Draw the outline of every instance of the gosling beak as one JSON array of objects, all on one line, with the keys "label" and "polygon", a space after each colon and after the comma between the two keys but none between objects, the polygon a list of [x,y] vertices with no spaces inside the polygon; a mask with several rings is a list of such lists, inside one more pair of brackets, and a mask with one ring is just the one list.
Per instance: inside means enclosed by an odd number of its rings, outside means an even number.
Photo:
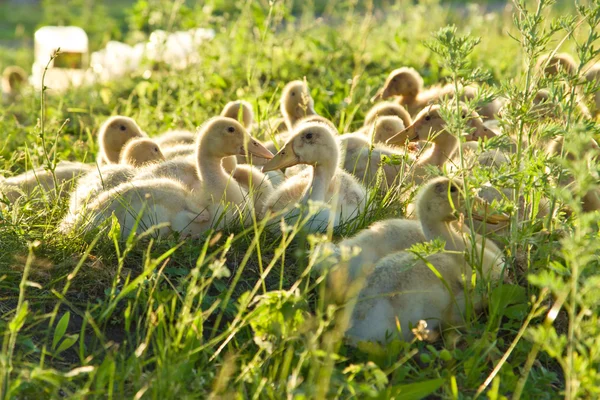
[{"label": "gosling beak", "polygon": [[510,219],[508,215],[501,213],[503,214],[486,215],[485,218],[480,218],[482,217],[476,214],[473,214],[473,218],[476,219],[476,217],[480,217],[479,221],[485,221],[486,223],[493,224],[498,224],[503,222],[507,222]]},{"label": "gosling beak", "polygon": [[407,140],[410,142],[414,142],[418,140],[418,136],[415,127],[414,123],[410,125],[410,126],[399,132],[387,140],[386,143],[392,145],[397,145],[404,144]]},{"label": "gosling beak", "polygon": [[281,169],[289,167],[298,164],[298,158],[293,149],[291,145],[284,145],[283,148],[262,167],[262,172],[267,172]]},{"label": "gosling beak", "polygon": [[378,90],[378,91],[370,100],[371,103],[373,103],[380,100],[384,100],[388,97],[390,97],[387,94],[387,87],[385,86]]},{"label": "gosling beak", "polygon": [[480,138],[484,140],[487,139],[494,137],[496,135],[492,130],[488,128],[481,122],[475,125],[475,131],[471,134],[466,136],[466,141],[476,141]]},{"label": "gosling beak", "polygon": [[481,221],[491,224],[497,224],[508,221],[510,217],[504,213],[498,214],[489,214],[488,212],[489,204],[484,200],[476,196],[474,205],[478,211],[472,211],[472,217],[474,220]]},{"label": "gosling beak", "polygon": [[380,91],[378,91],[375,95],[371,97],[370,102],[373,103],[377,102],[382,96],[382,92]]},{"label": "gosling beak", "polygon": [[[247,150],[250,155],[262,158],[269,160],[274,157],[272,153],[263,145],[255,139],[251,139],[248,143]],[[240,155],[247,155],[242,147]]]}]

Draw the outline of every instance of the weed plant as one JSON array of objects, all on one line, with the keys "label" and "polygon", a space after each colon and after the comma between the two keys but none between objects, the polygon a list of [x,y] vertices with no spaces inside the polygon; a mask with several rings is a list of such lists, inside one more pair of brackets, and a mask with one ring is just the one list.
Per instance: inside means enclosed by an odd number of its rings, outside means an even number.
[{"label": "weed plant", "polygon": [[[598,268],[600,213],[583,211],[581,199],[599,184],[598,153],[588,145],[600,132],[596,121],[584,118],[577,105],[579,98],[589,99],[598,86],[579,78],[599,56],[600,7],[597,3],[555,4],[549,0],[517,1],[489,10],[473,5],[448,7],[435,1],[402,1],[376,7],[371,2],[330,2],[315,15],[315,4],[308,2],[299,10],[293,1],[246,1],[231,9],[216,1],[195,7],[183,2],[138,2],[131,11],[127,41],[139,40],[156,28],[183,29],[199,24],[216,29],[216,38],[201,47],[202,62],[182,72],[160,64],[149,71],[104,84],[70,90],[64,93],[26,91],[17,101],[0,107],[0,168],[7,177],[41,166],[53,171],[59,160],[95,162],[97,127],[111,114],[131,115],[151,137],[172,128],[192,129],[218,113],[227,101],[240,98],[252,102],[259,122],[277,114],[280,90],[287,81],[306,78],[318,113],[331,119],[342,133],[358,130],[374,94],[390,70],[402,66],[415,67],[428,85],[446,80],[460,93],[462,85],[478,83],[486,89],[468,107],[500,94],[506,101],[499,123],[503,136],[479,145],[484,149],[505,149],[509,137],[517,144],[508,164],[497,169],[470,166],[462,156],[456,164],[468,205],[475,190],[489,183],[510,193],[492,206],[513,216],[506,236],[489,235],[505,247],[506,264],[502,283],[477,282],[472,295],[483,293],[488,304],[480,316],[468,307],[464,326],[435,343],[393,341],[386,345],[365,342],[355,349],[343,341],[350,312],[326,284],[326,278],[311,276],[320,242],[349,236],[381,219],[403,216],[412,190],[402,178],[387,193],[369,190],[370,210],[340,229],[306,236],[300,221],[276,236],[259,220],[248,228],[234,227],[209,232],[200,240],[183,240],[174,235],[160,239],[120,236],[116,219],[88,235],[62,235],[56,231],[68,205],[58,196],[29,196],[11,204],[5,198],[0,209],[0,392],[3,398],[353,398],[532,398],[597,398],[600,394],[600,319],[600,275]],[[543,53],[568,51],[579,60],[577,76],[542,77],[535,65]],[[446,101],[442,109],[450,131],[463,144],[466,125],[456,101]],[[560,117],[540,117],[533,104],[536,92],[547,87]],[[22,52],[3,49],[0,65],[29,62]],[[561,155],[548,158],[544,146],[557,135],[565,138]],[[411,249],[422,256],[444,248],[436,243]],[[481,268],[474,242],[469,255],[473,268]],[[546,203],[549,210],[544,219],[536,216]],[[571,179],[569,189],[556,184],[562,179]]]}]

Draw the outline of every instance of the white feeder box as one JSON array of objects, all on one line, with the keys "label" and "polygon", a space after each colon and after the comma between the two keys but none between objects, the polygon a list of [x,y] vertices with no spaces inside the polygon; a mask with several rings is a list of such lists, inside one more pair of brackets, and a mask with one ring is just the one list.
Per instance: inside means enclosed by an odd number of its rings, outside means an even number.
[{"label": "white feeder box", "polygon": [[[79,86],[85,83],[91,83],[92,75],[88,69],[89,60],[88,37],[84,30],[78,27],[70,26],[63,27],[55,26],[46,26],[37,30],[34,37],[35,45],[35,60],[32,67],[31,84],[39,90],[42,86],[42,78],[47,64],[48,68],[44,81],[45,86],[54,90],[63,90],[73,86]],[[58,49],[58,56],[49,62]]]}]

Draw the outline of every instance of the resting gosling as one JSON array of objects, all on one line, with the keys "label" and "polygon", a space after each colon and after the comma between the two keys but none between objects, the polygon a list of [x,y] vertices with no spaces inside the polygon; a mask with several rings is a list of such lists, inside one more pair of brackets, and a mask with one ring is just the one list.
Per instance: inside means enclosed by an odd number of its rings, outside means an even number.
[{"label": "resting gosling", "polygon": [[[435,86],[423,91],[423,80],[419,73],[413,68],[404,67],[395,70],[390,73],[383,86],[375,96],[374,99],[380,99],[385,100],[391,97],[400,96],[399,102],[402,106],[406,107],[410,114],[414,115],[429,105],[437,103],[445,97],[450,98],[454,98],[456,87],[452,84],[448,84],[442,87]],[[480,105],[477,111],[483,117],[489,119],[494,119],[502,104],[497,98],[491,102]],[[476,98],[478,88],[471,86],[463,86],[460,100],[470,99],[471,100]]]},{"label": "resting gosling", "polygon": [[314,108],[314,101],[310,94],[309,88],[305,82],[300,80],[288,82],[288,84],[283,88],[280,105],[280,109],[289,131],[293,130],[296,123],[301,119],[307,116],[316,115]]},{"label": "resting gosling", "polygon": [[402,119],[396,116],[381,116],[373,121],[373,122],[364,132],[372,143],[378,143],[385,144],[387,140],[394,136],[399,132],[405,129],[409,125],[405,125]]},{"label": "resting gosling", "polygon": [[271,151],[274,152],[278,151],[281,147],[289,138],[293,132],[294,127],[301,122],[310,122],[319,121],[328,123],[332,123],[325,118],[318,115],[314,110],[314,101],[305,82],[299,80],[290,82],[283,89],[280,101],[280,110],[283,116],[283,120],[287,129],[270,136],[264,145]]},{"label": "resting gosling", "polygon": [[8,101],[13,100],[20,94],[23,88],[27,83],[27,75],[25,71],[21,67],[15,66],[9,66],[4,69],[2,76],[2,80],[1,84],[3,99]]},{"label": "resting gosling", "polygon": [[184,236],[198,237],[210,227],[210,214],[205,206],[198,202],[196,198],[179,183],[169,179],[153,179],[127,182],[102,193],[90,202],[82,212],[68,215],[61,224],[61,230],[65,232],[81,230],[86,232],[100,225],[114,214],[119,222],[121,230],[121,236],[125,238],[135,229],[137,234],[142,234],[155,226],[158,236],[164,235],[171,231],[178,232]]},{"label": "resting gosling", "polygon": [[[302,171],[290,178],[274,191],[267,201],[265,212],[277,212],[290,209],[299,203],[302,208],[310,201],[320,204],[321,208],[310,220],[304,228],[310,231],[318,231],[326,228],[329,222],[331,212],[333,212],[333,227],[337,227],[355,217],[366,208],[366,189],[349,174],[339,168],[339,145],[336,139],[337,133],[332,127],[326,124],[317,122],[310,122],[299,125],[292,136],[279,152],[263,167],[263,171],[270,171],[288,167],[298,164],[306,164],[313,167]],[[296,219],[299,215],[298,209],[294,209],[287,215]]]},{"label": "resting gosling", "polygon": [[98,158],[98,165],[109,164],[118,164],[120,160],[120,156],[123,149],[127,142],[134,138],[140,138],[146,136],[137,124],[132,118],[121,116],[113,116],[108,119],[100,128],[98,136],[100,151]]},{"label": "resting gosling", "polygon": [[[155,139],[164,152],[166,159],[170,160],[194,154],[196,148],[195,145],[197,136],[194,132],[187,130],[171,130],[164,133]],[[237,116],[233,119],[237,120]]]},{"label": "resting gosling", "polygon": [[84,208],[88,202],[102,192],[113,188],[133,179],[136,173],[136,168],[140,168],[154,163],[158,163],[165,160],[158,145],[153,141],[149,139],[141,138],[143,139],[133,139],[126,145],[121,156],[121,164],[110,164],[91,171],[78,180],[75,190],[71,193],[69,209],[69,214],[77,214]]},{"label": "resting gosling", "polygon": [[[465,292],[473,289],[464,287],[464,282],[470,283],[475,270],[468,261],[469,257],[465,254],[470,247],[469,241],[451,226],[450,222],[455,220],[455,207],[462,203],[459,185],[446,178],[438,178],[433,180],[421,189],[418,202],[420,221],[425,242],[440,238],[446,241],[445,249],[452,253],[438,253],[427,257],[427,262],[434,266],[441,278],[432,271],[425,262],[409,252],[400,252],[389,255],[378,261],[359,295],[352,313],[349,330],[345,333],[352,344],[362,341],[375,341],[384,342],[398,332],[397,325],[399,321],[401,338],[408,342],[414,335],[409,326],[416,326],[419,321],[426,320],[429,329],[436,330],[446,325],[458,325],[462,322],[466,303]],[[495,247],[481,248],[481,244],[477,244],[472,256],[478,255],[482,258],[481,265],[485,279],[494,281],[499,279],[503,266],[502,253]],[[483,300],[475,294],[473,307],[477,311],[482,308]],[[414,228],[401,233],[410,243],[414,240],[408,232],[413,232]],[[443,284],[441,277],[447,282],[448,288]],[[405,221],[413,226],[412,221]]]},{"label": "resting gosling", "polygon": [[[412,125],[408,127],[386,142],[391,145],[402,145],[407,139],[410,141],[421,141],[430,140],[434,145],[432,150],[418,158],[411,171],[413,178],[416,183],[421,183],[428,176],[427,165],[442,167],[445,163],[451,159],[458,146],[458,139],[450,133],[446,131],[447,123],[443,118],[441,112],[441,106],[437,105],[433,105],[428,107],[420,112],[415,118]],[[469,113],[468,108],[462,105],[462,118],[468,118],[467,125],[475,131],[464,136],[466,141],[478,140],[480,138],[487,138],[495,136],[495,133],[486,127],[476,112]]]},{"label": "resting gosling", "polygon": [[371,126],[375,121],[378,118],[386,116],[395,116],[399,117],[402,121],[405,127],[412,124],[412,120],[411,116],[407,110],[401,105],[397,103],[385,101],[376,104],[372,107],[366,115],[363,126],[366,127]]},{"label": "resting gosling", "polygon": [[123,150],[121,157],[120,164],[127,164],[133,167],[141,167],[150,164],[165,161],[165,157],[162,152],[158,144],[154,140],[142,138],[144,139],[134,139],[127,144]]},{"label": "resting gosling", "polygon": [[205,122],[200,128],[196,148],[196,156],[172,160],[144,169],[138,174],[137,179],[144,179],[161,177],[180,180],[187,189],[194,192],[201,202],[206,204],[233,203],[241,206],[247,200],[247,193],[240,184],[225,171],[222,166],[222,159],[233,155],[249,153],[258,157],[269,159],[274,156],[255,139],[249,135],[245,128],[238,122],[230,118],[222,117],[215,117]]},{"label": "resting gosling", "polygon": [[392,148],[385,145],[385,141],[405,129],[401,119],[395,116],[385,116],[376,120],[373,127],[364,133],[371,135],[371,140],[362,135],[350,134],[341,135],[340,140],[341,145],[344,150],[343,168],[354,175],[361,182],[368,186],[376,184],[378,171],[382,170],[386,184],[380,186],[381,190],[386,190],[398,181],[399,175],[404,166],[400,164],[382,163],[383,157],[404,159],[412,164],[414,157],[412,153],[404,151],[398,148]]},{"label": "resting gosling", "polygon": [[[578,64],[572,56],[567,53],[556,53],[553,55],[549,54],[541,56],[536,64],[536,68],[542,76],[549,77],[554,77],[563,73],[568,76],[572,77],[578,74]],[[581,113],[586,118],[591,118],[591,114],[585,102],[581,86],[575,86],[576,104]]]},{"label": "resting gosling", "polygon": [[553,76],[562,71],[568,75],[574,75],[577,71],[577,63],[571,55],[567,53],[556,53],[553,55],[547,54],[540,57],[536,64],[536,69],[546,76]]},{"label": "resting gosling", "polygon": [[[420,209],[419,220],[409,219],[389,219],[376,222],[354,236],[340,241],[337,245],[327,246],[334,252],[336,257],[340,256],[342,249],[358,248],[360,253],[350,258],[347,271],[347,277],[350,281],[369,274],[374,266],[384,257],[390,254],[407,249],[416,244],[428,241],[427,236],[434,232],[437,236],[451,242],[455,238],[445,232],[449,230],[454,231],[458,229],[454,222],[448,221],[446,226],[442,229],[437,214],[431,216],[431,212],[437,212],[431,201],[427,200],[427,197],[417,196],[416,207]],[[446,187],[446,195],[456,193],[452,191],[448,192],[448,178],[441,177],[430,180],[421,190],[421,194],[426,192],[425,187],[437,184]],[[493,225],[508,219],[502,214],[491,214],[486,216],[486,220]],[[473,197],[473,205],[479,208],[487,209],[486,203],[480,197]],[[473,220],[478,221],[483,219],[480,215],[472,212]],[[459,211],[466,212],[459,207],[464,206],[464,202],[453,204]],[[493,251],[499,251],[495,245],[485,243]],[[321,271],[327,264],[320,264],[317,271]],[[460,186],[460,181],[455,180],[454,187]]]},{"label": "resting gosling", "polygon": [[70,186],[81,176],[91,171],[94,167],[91,165],[77,162],[61,161],[55,168],[54,175],[47,169],[40,167],[10,178],[0,178],[0,194],[6,197],[8,201],[14,202],[23,196],[30,196],[38,191],[46,193],[54,192],[58,183],[58,195],[62,197],[67,196],[70,192]]},{"label": "resting gosling", "polygon": [[254,115],[251,104],[246,101],[240,100],[229,102],[225,105],[220,115],[226,117],[234,119],[240,122],[246,129],[250,129],[254,122]]},{"label": "resting gosling", "polygon": [[[239,122],[248,130],[252,130],[254,123],[254,114],[250,103],[242,100],[238,100],[229,102],[225,105],[220,115],[223,117],[231,118]],[[267,160],[262,158],[255,158],[238,155],[225,158],[222,162],[223,166],[228,173],[233,173],[238,164],[264,165]],[[238,174],[245,174],[245,167],[241,168],[238,168]],[[248,176],[237,176],[243,180],[249,181]],[[270,151],[275,151],[270,148],[269,144],[265,145]]]},{"label": "resting gosling", "polygon": [[273,188],[280,185],[284,179],[282,171],[272,171],[265,174],[251,165],[245,164],[238,164],[235,156],[231,156],[223,159],[222,164],[224,170],[231,175],[234,180],[248,193],[252,195],[252,201],[256,210],[260,211],[265,207],[268,196],[273,192]]}]

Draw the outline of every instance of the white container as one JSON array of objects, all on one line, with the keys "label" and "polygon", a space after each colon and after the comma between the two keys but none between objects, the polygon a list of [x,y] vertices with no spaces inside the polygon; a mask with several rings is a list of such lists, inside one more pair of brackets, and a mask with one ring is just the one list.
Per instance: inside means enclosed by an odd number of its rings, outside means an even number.
[{"label": "white container", "polygon": [[139,69],[144,56],[145,44],[138,44],[133,47],[121,42],[115,41],[109,41],[104,49],[91,54],[91,68],[100,81],[104,82],[122,77],[131,73]]},{"label": "white container", "polygon": [[[84,30],[78,27],[70,26],[65,27],[53,26],[46,26],[37,30],[34,37],[35,47],[35,59],[32,69],[31,84],[39,90],[42,86],[42,77],[47,64],[48,68],[44,83],[49,88],[55,90],[63,90],[71,86],[79,86],[90,81],[92,74],[87,71],[89,60],[88,37]],[[49,64],[49,61],[59,48],[61,53]]]},{"label": "white container", "polygon": [[199,62],[200,58],[199,48],[202,43],[215,37],[215,30],[198,28],[186,31],[180,31],[169,33],[161,30],[157,30],[152,33],[146,46],[147,55],[150,60],[165,63],[176,69],[183,69]]}]

